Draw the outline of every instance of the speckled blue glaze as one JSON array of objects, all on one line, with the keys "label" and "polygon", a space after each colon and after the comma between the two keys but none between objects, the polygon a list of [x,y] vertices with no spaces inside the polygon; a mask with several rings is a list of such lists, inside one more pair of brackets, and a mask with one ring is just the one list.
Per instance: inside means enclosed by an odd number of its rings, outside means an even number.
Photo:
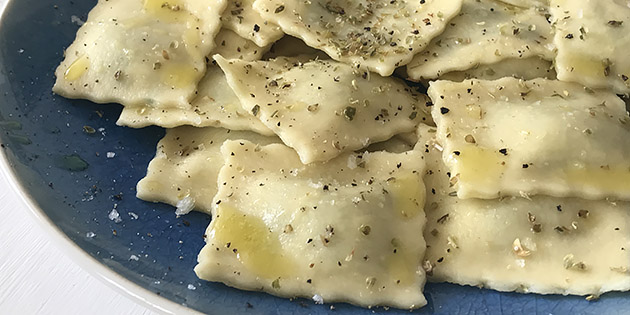
[{"label": "speckled blue glaze", "polygon": [[[294,314],[299,313],[322,314],[332,312],[329,305],[316,305],[310,300],[287,300],[259,293],[240,291],[222,285],[198,280],[193,272],[197,254],[203,245],[202,235],[211,218],[195,212],[182,218],[176,218],[170,206],[143,202],[135,198],[135,185],[144,175],[149,161],[154,155],[156,143],[165,134],[161,128],[130,129],[116,126],[115,122],[121,110],[120,105],[97,105],[86,101],[68,100],[51,94],[55,68],[62,58],[63,49],[71,43],[78,26],[71,21],[73,15],[85,21],[88,10],[95,4],[96,0],[12,0],[0,22],[0,143],[18,177],[47,216],[71,239],[88,254],[117,273],[165,298],[206,313]],[[630,314],[630,298],[629,294],[615,293],[606,295],[596,302],[588,302],[579,297],[545,296],[504,293],[446,284],[428,284],[425,291],[429,305],[413,313],[424,314],[511,314],[515,313],[562,314]],[[73,172],[63,168],[62,157],[77,154],[89,164],[86,170]],[[367,310],[344,304],[335,304],[334,314],[372,314],[373,310]],[[115,206],[120,214],[123,222],[116,223],[108,219],[108,214]],[[409,314],[405,311],[378,308],[376,313]],[[98,130],[94,135],[83,132],[83,126],[90,126]],[[106,152],[115,152],[115,158],[107,158]],[[94,233],[95,237],[87,237],[87,233]],[[129,259],[134,254],[139,260]]]}]

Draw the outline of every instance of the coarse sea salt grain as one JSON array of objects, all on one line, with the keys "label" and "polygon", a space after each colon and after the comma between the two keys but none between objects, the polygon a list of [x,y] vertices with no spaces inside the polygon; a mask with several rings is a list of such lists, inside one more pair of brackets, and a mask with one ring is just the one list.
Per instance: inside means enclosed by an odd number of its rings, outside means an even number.
[{"label": "coarse sea salt grain", "polygon": [[113,152],[107,152],[106,155],[106,157],[110,159],[115,157],[116,154]]},{"label": "coarse sea salt grain", "polygon": [[86,235],[87,238],[93,238],[97,235],[93,232],[87,232]]},{"label": "coarse sea salt grain", "polygon": [[112,209],[108,216],[108,218],[116,223],[120,223],[122,220],[119,213],[116,209]]},{"label": "coarse sea salt grain", "polygon": [[324,304],[324,302],[323,297],[317,294],[315,294],[312,298],[312,299],[315,303],[316,304]]},{"label": "coarse sea salt grain", "polygon": [[196,290],[196,287],[192,284],[188,284],[188,287],[187,285],[188,290]]},{"label": "coarse sea salt grain", "polygon": [[139,257],[135,255],[132,254],[129,258],[129,260],[138,261],[139,261]]},{"label": "coarse sea salt grain", "polygon": [[189,213],[194,209],[195,203],[195,199],[187,195],[186,197],[178,201],[176,205],[177,209],[176,208],[175,214],[179,216],[184,215]]}]

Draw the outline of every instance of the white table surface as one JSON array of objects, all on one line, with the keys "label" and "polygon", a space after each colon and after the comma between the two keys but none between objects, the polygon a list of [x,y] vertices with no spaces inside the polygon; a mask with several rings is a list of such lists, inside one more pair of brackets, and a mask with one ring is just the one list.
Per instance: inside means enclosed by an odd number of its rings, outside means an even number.
[{"label": "white table surface", "polygon": [[10,188],[6,177],[0,174],[0,228],[2,235],[0,239],[0,314],[120,314],[147,315],[155,313],[109,287],[82,269],[57,248],[58,244],[51,243],[50,238],[17,195]]}]

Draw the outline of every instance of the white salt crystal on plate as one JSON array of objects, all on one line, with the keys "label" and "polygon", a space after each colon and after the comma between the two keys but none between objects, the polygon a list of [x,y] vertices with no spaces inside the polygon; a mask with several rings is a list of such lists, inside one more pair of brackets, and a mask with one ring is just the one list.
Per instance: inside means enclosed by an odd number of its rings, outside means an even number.
[{"label": "white salt crystal on plate", "polygon": [[116,223],[120,223],[122,220],[119,213],[116,209],[112,209],[108,216],[108,218]]},{"label": "white salt crystal on plate", "polygon": [[178,201],[176,205],[177,209],[176,208],[175,214],[179,216],[187,214],[192,211],[195,205],[195,199],[187,195],[186,197]]}]

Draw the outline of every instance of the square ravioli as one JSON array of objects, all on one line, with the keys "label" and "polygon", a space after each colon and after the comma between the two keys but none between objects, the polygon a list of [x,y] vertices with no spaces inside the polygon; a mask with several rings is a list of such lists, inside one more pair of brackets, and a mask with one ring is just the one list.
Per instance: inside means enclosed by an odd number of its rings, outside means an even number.
[{"label": "square ravioli", "polygon": [[287,297],[309,297],[317,296],[327,302],[343,301],[366,307],[384,305],[407,309],[417,308],[427,304],[422,292],[426,276],[420,264],[426,248],[421,234],[425,221],[423,210],[425,189],[422,179],[424,164],[421,151],[410,151],[399,154],[382,152],[370,153],[349,153],[328,162],[304,165],[292,149],[282,144],[273,144],[261,147],[247,141],[227,141],[221,149],[226,164],[219,173],[219,190],[214,200],[213,219],[206,233],[206,245],[202,250],[195,271],[201,279],[222,282],[234,287],[249,290],[260,290],[275,295]]},{"label": "square ravioli", "polygon": [[630,201],[630,121],[623,101],[612,92],[589,90],[578,84],[542,79],[523,81],[513,78],[506,78],[494,81],[469,80],[459,83],[444,81],[432,82],[428,92],[435,105],[432,114],[438,128],[438,139],[444,148],[443,158],[450,171],[452,183],[455,187],[460,198],[479,198],[490,199],[505,196],[525,196],[542,194],[560,197],[571,196],[590,199],[614,198]]},{"label": "square ravioli", "polygon": [[418,1],[402,0],[379,3],[365,0],[324,0],[302,1],[266,0],[255,0],[254,7],[264,18],[279,25],[285,33],[301,38],[307,45],[324,51],[332,58],[342,62],[361,65],[384,76],[390,76],[395,68],[406,64],[428,44],[430,40],[442,32],[450,19],[454,17],[461,10],[462,0],[428,0]]},{"label": "square ravioli", "polygon": [[552,45],[552,28],[546,17],[546,10],[537,7],[525,8],[516,7],[493,0],[464,0],[461,13],[451,20],[445,31],[437,37],[422,51],[415,55],[413,60],[406,66],[409,77],[415,80],[428,79],[434,79],[448,72],[466,70],[479,65],[490,65],[509,58],[520,58],[541,57],[551,61],[555,55]]},{"label": "square ravioli", "polygon": [[556,29],[554,42],[557,47],[558,55],[555,61],[557,74],[560,80],[580,83],[592,88],[612,89],[619,94],[630,94],[630,59],[627,54],[630,49],[630,4],[625,0],[612,1],[608,0],[551,0],[551,11]]},{"label": "square ravioli", "polygon": [[138,198],[149,202],[162,202],[178,207],[178,214],[182,214],[193,209],[209,213],[212,207],[212,199],[217,191],[217,177],[223,164],[223,158],[220,151],[221,146],[226,140],[243,139],[262,145],[280,142],[277,137],[268,137],[245,131],[235,131],[212,127],[202,128],[185,126],[167,130],[166,135],[158,142],[156,154],[149,164],[146,176],[139,181],[136,189]]},{"label": "square ravioli", "polygon": [[564,198],[544,196],[534,196],[528,199],[519,197],[508,197],[492,200],[470,199],[460,199],[454,196],[447,169],[441,158],[441,153],[434,137],[436,130],[429,127],[421,127],[418,132],[421,138],[416,149],[424,149],[428,169],[424,178],[427,187],[426,226],[424,233],[427,244],[426,265],[430,281],[444,281],[458,284],[484,287],[502,291],[516,291],[526,293],[588,295],[595,298],[606,291],[630,291],[630,203],[605,200],[594,201],[575,198]]},{"label": "square ravioli", "polygon": [[[196,95],[190,103],[182,104],[178,107],[152,106],[124,107],[117,122],[118,125],[140,128],[152,125],[156,125],[167,128],[172,128],[185,125],[190,125],[198,127],[220,127],[235,130],[248,130],[267,135],[272,135],[274,133],[249,112],[243,109],[239,100],[229,86],[224,73],[215,62],[208,58],[207,71],[198,85]],[[232,31],[223,28],[214,40],[217,44],[212,53],[244,60],[259,60],[268,48],[262,48],[250,41],[239,36]]]},{"label": "square ravioli", "polygon": [[57,78],[53,91],[62,96],[69,98],[83,98],[98,103],[114,102],[127,106],[183,107],[194,97],[198,81],[202,78],[206,68],[205,57],[214,47],[213,39],[220,29],[220,14],[226,6],[225,0],[170,0],[166,2],[159,0],[100,0],[94,9],[89,13],[87,21],[78,31],[76,39],[65,52],[65,58],[55,72]]},{"label": "square ravioli", "polygon": [[400,80],[360,71],[348,65],[330,60],[317,60],[302,62],[295,58],[280,58],[267,61],[257,61],[227,60],[220,56],[215,56],[215,60],[226,74],[228,83],[240,100],[244,109],[252,113],[281,138],[283,142],[297,151],[303,163],[329,160],[342,153],[361,149],[372,143],[382,141],[400,133],[413,131],[420,121],[425,121],[429,116],[427,106],[428,99],[425,95],[419,94]]}]

